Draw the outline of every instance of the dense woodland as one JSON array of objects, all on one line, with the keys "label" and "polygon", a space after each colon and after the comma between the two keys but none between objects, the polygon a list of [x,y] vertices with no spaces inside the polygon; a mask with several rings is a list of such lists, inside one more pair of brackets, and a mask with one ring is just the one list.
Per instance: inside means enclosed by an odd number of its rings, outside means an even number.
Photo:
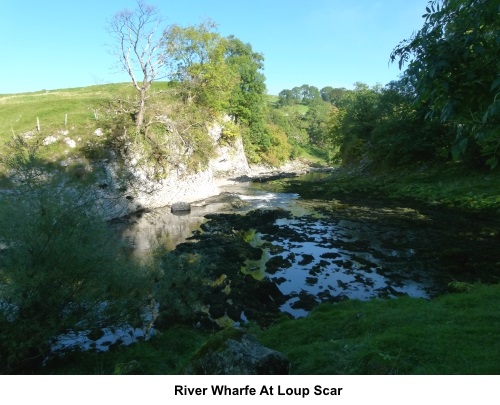
[{"label": "dense woodland", "polygon": [[[206,122],[226,120],[222,142],[230,143],[241,135],[249,162],[277,166],[290,160],[315,155],[328,165],[361,170],[366,175],[403,168],[409,170],[455,163],[463,172],[479,169],[489,173],[497,172],[500,150],[500,7],[495,0],[432,0],[425,10],[423,27],[410,38],[403,39],[386,58],[401,68],[400,80],[371,87],[359,81],[352,89],[328,87],[320,88],[307,84],[284,90],[272,98],[266,94],[263,55],[234,36],[223,37],[212,20],[191,27],[161,26],[156,10],[139,1],[137,11],[117,13],[111,25],[117,58],[130,76],[132,85],[120,94],[106,99],[100,108],[101,122],[107,136],[82,149],[82,155],[90,159],[102,157],[107,149],[119,150],[132,142],[142,148],[143,155],[161,177],[166,166],[184,164],[194,172],[207,164],[213,150],[206,133]],[[154,254],[149,262],[136,263],[126,258],[106,225],[93,208],[85,190],[92,177],[54,172],[37,145],[19,136],[3,147],[2,166],[5,173],[14,170],[20,178],[16,192],[3,194],[0,209],[0,371],[4,373],[41,372],[54,343],[54,337],[72,331],[91,331],[117,324],[141,324],[145,306],[156,320],[155,305],[169,309],[157,319],[176,319],[187,320],[202,287],[203,270],[209,266],[208,258]],[[204,339],[182,331],[172,337],[170,326],[156,344],[181,344],[185,333],[197,344]],[[176,372],[176,366],[159,372]],[[189,285],[189,289],[181,290],[177,285]],[[66,193],[57,187],[67,184]],[[162,32],[156,39],[150,32]],[[189,274],[178,269],[190,269]]]}]

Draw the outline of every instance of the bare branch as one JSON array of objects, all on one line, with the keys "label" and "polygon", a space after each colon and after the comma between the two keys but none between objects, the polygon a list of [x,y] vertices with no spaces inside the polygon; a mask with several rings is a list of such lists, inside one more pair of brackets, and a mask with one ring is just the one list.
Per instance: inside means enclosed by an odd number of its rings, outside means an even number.
[{"label": "bare branch", "polygon": [[157,35],[158,29],[162,21],[156,8],[146,4],[143,0],[138,0],[135,11],[124,10],[116,14],[109,25],[109,29],[118,44],[114,51],[118,56],[123,69],[130,77],[133,85],[139,94],[139,98],[136,117],[136,124],[139,128],[143,125],[146,106],[147,94],[153,82],[161,77],[160,72],[165,64],[165,59],[159,54],[162,41],[161,35]]}]

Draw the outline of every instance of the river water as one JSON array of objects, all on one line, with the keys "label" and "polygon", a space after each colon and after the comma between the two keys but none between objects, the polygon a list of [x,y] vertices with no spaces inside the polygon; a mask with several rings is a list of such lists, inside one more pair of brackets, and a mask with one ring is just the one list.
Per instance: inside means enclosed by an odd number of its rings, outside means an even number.
[{"label": "river water", "polygon": [[[348,202],[336,200],[302,200],[297,193],[276,192],[271,184],[246,182],[226,186],[220,196],[194,204],[189,215],[175,215],[167,208],[144,213],[122,224],[117,224],[134,255],[147,256],[153,247],[159,245],[170,251],[200,230],[200,226],[208,221],[205,215],[217,213],[245,215],[256,210],[285,210],[289,215],[275,219],[271,232],[261,231],[247,232],[248,243],[264,252],[259,260],[246,260],[241,270],[258,280],[267,279],[272,281],[287,298],[280,309],[294,317],[304,316],[319,302],[335,302],[345,299],[391,298],[404,295],[422,298],[430,298],[448,289],[449,282],[491,281],[498,277],[500,260],[498,239],[488,234],[491,225],[478,224],[464,217],[457,218],[453,212],[444,214],[403,204],[364,202],[360,199]],[[293,181],[321,181],[325,173],[313,173]],[[490,267],[485,275],[484,266]]]}]

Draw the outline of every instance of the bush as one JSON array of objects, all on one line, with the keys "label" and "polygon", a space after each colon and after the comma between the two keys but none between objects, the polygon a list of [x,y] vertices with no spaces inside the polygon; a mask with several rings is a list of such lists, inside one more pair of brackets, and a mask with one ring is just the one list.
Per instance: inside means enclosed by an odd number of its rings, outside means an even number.
[{"label": "bush", "polygon": [[22,174],[19,179],[22,185],[2,197],[0,204],[0,371],[9,373],[28,372],[41,365],[51,350],[55,338],[63,334],[119,325],[132,322],[140,322],[145,299],[142,287],[144,276],[125,256],[116,237],[94,207],[95,200],[89,191],[56,173],[51,173],[38,166],[32,150],[20,149],[24,144],[18,142],[17,147],[8,163],[14,166],[18,165],[16,172]]}]

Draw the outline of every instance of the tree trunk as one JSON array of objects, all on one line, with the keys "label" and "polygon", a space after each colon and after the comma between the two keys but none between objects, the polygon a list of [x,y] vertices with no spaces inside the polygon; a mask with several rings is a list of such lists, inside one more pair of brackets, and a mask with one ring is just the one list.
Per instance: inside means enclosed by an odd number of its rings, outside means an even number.
[{"label": "tree trunk", "polygon": [[143,86],[140,91],[140,98],[139,107],[136,119],[136,126],[138,127],[142,127],[144,121],[145,109],[146,109],[145,104],[147,91]]}]

